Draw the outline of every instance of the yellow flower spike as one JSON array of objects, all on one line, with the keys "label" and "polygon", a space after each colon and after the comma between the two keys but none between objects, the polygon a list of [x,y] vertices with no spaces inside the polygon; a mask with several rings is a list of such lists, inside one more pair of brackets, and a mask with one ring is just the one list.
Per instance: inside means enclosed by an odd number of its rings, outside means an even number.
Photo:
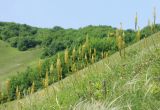
[{"label": "yellow flower spike", "polygon": [[86,48],[85,43],[82,47],[82,59],[84,56],[85,50]]},{"label": "yellow flower spike", "polygon": [[76,52],[75,48],[74,46],[72,53],[72,58],[73,64],[75,62]]},{"label": "yellow flower spike", "polygon": [[92,56],[92,60],[91,58],[92,65],[95,61],[95,59],[93,53]]},{"label": "yellow flower spike", "polygon": [[17,85],[16,90],[16,96],[17,100],[21,98],[20,97],[19,87]]},{"label": "yellow flower spike", "polygon": [[48,76],[48,69],[46,72],[44,85],[46,89],[47,88],[48,88],[49,79]]},{"label": "yellow flower spike", "polygon": [[96,48],[94,48],[94,57],[96,57]]},{"label": "yellow flower spike", "polygon": [[154,23],[154,27],[156,23],[156,7],[154,7],[153,13]]},{"label": "yellow flower spike", "polygon": [[50,73],[53,74],[54,68],[53,64],[51,64],[50,69]]},{"label": "yellow flower spike", "polygon": [[10,80],[7,80],[6,83],[6,88],[8,97],[9,97],[10,87]]},{"label": "yellow flower spike", "polygon": [[34,80],[32,83],[31,90],[30,94],[33,94],[35,91],[35,85]]},{"label": "yellow flower spike", "polygon": [[135,30],[137,30],[138,18],[138,16],[136,12],[135,21]]},{"label": "yellow flower spike", "polygon": [[136,39],[138,42],[141,38],[141,32],[139,27],[138,26],[138,31],[136,35]]},{"label": "yellow flower spike", "polygon": [[40,59],[38,63],[38,68],[39,76],[41,76],[42,66],[42,61]]},{"label": "yellow flower spike", "polygon": [[56,64],[57,68],[58,80],[61,80],[62,78],[62,71],[61,62],[59,54],[58,55],[57,62],[57,66]]},{"label": "yellow flower spike", "polygon": [[65,57],[64,61],[65,59],[65,64],[68,64],[69,57],[68,59],[69,56],[68,47],[65,51],[65,55],[64,59]]}]

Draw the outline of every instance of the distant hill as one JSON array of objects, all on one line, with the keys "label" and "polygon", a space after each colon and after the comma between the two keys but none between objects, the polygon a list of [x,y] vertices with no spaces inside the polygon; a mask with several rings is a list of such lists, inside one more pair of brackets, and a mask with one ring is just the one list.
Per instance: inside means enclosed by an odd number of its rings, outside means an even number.
[{"label": "distant hill", "polygon": [[[25,24],[21,24],[10,22],[0,22],[0,39],[7,42],[13,47],[17,48],[21,51],[24,51],[30,48],[34,48],[38,45],[44,48],[44,49],[41,55],[41,58],[49,57],[54,55],[58,52],[62,51],[68,47],[68,48],[72,49],[81,45],[84,41],[86,37],[87,36],[88,36],[90,40],[100,40],[104,41],[105,38],[111,37],[115,38],[117,29],[113,27],[104,25],[95,26],[91,25],[77,29],[65,29],[61,27],[57,26],[56,26],[52,28],[39,28],[30,26]],[[151,26],[147,26],[142,29],[141,30],[141,38],[144,38],[145,36],[149,36],[154,33],[159,31],[160,29],[160,25],[156,24],[154,28],[154,32],[150,30]],[[136,35],[135,31],[131,29],[126,29],[128,30],[124,30],[125,36],[125,40],[127,44],[129,43],[133,43]],[[96,44],[93,44],[92,47],[96,47]],[[109,51],[107,49],[103,51]],[[108,44],[104,45],[107,46],[107,45]]]}]

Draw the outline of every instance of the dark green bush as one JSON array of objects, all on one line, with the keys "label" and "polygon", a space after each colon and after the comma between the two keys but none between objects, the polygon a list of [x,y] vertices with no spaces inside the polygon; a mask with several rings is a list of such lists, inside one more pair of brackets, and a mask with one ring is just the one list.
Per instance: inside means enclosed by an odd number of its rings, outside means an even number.
[{"label": "dark green bush", "polygon": [[38,43],[31,37],[23,37],[18,39],[17,47],[19,50],[24,51],[28,49],[28,48],[32,48],[36,46]]}]

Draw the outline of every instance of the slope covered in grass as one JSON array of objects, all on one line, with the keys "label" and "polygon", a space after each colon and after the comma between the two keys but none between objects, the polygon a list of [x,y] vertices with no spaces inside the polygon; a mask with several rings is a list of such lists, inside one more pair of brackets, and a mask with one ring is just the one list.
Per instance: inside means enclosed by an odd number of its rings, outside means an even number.
[{"label": "slope covered in grass", "polygon": [[118,53],[113,54],[112,56],[90,66],[59,82],[54,84],[48,88],[26,97],[26,98],[1,105],[1,110],[6,108],[10,110],[14,107],[16,109],[39,110],[43,109],[50,110],[67,110],[71,109],[80,110],[89,110],[94,108],[107,110],[114,109],[119,110],[117,109],[123,110],[127,109],[140,110],[158,110],[160,107],[160,82],[159,78],[160,66],[160,34],[158,33],[154,35],[131,46],[126,49],[126,54],[125,58],[121,58]]},{"label": "slope covered in grass", "polygon": [[[8,42],[14,47],[23,47],[28,50],[32,45],[33,47],[38,36],[39,41],[43,44],[38,46],[44,47],[43,53],[44,57],[51,56],[51,57],[44,59],[41,63],[41,60],[36,67],[27,68],[27,69],[14,77],[10,77],[7,81],[11,84],[9,86],[10,90],[6,93],[7,87],[7,83],[5,87],[4,85],[5,90],[2,90],[3,96],[0,100],[0,102],[7,102],[7,99],[11,100],[15,100],[17,96],[16,97],[16,92],[15,94],[18,85],[18,90],[21,94],[21,98],[23,98],[24,94],[28,94],[31,92],[30,89],[33,83],[34,87],[34,92],[45,87],[44,83],[44,79],[49,85],[56,82],[62,78],[64,78],[68,76],[74,72],[79,70],[102,59],[106,58],[105,57],[114,53],[119,49],[120,50],[125,47],[127,47],[132,44],[141,39],[146,38],[150,35],[157,32],[160,28],[159,29],[160,25],[154,25],[154,30],[150,25],[145,27],[137,32],[131,29],[125,30],[113,28],[110,26],[88,26],[78,30],[74,29],[69,30],[71,29],[54,28],[49,31],[44,31],[46,32],[37,35],[34,30],[34,33],[31,27],[29,32],[28,28],[24,25],[16,25],[13,23],[9,23],[6,28],[3,24],[3,26],[9,31],[6,32],[14,31],[9,34],[9,38],[4,30],[1,32],[1,36],[4,41]],[[57,61],[60,61],[59,66],[57,66]],[[28,30],[23,30],[23,26]],[[49,76],[49,80],[47,81],[47,77],[45,76]],[[31,32],[35,34],[30,36]],[[40,40],[39,37],[45,38]],[[3,39],[3,38],[7,37],[7,40]],[[11,30],[17,27],[16,30]],[[59,70],[55,69],[52,68],[59,68]],[[13,42],[16,46],[12,45]],[[14,38],[12,35],[14,32]]]},{"label": "slope covered in grass", "polygon": [[12,76],[11,75],[23,70],[28,66],[33,64],[38,60],[40,52],[41,52],[41,49],[34,49],[23,52],[21,52],[14,48],[10,47],[10,45],[9,44],[5,42],[0,40],[0,82],[4,81],[8,76]]}]

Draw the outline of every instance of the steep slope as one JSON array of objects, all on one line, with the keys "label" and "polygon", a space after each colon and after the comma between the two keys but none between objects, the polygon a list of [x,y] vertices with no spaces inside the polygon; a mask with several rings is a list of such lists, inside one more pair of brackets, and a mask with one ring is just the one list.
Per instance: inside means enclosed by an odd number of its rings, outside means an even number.
[{"label": "steep slope", "polygon": [[41,51],[41,49],[34,49],[23,52],[21,52],[14,48],[10,47],[10,45],[9,44],[5,42],[0,40],[0,83],[5,80],[6,80],[7,77],[12,75],[18,72],[19,71],[20,71],[24,70],[27,66],[31,65],[37,61],[39,57],[39,55]]},{"label": "steep slope", "polygon": [[159,97],[160,95],[159,80],[158,80],[160,68],[160,32],[154,35],[133,45],[126,48],[126,58],[120,58],[119,53],[115,53],[110,57],[90,66],[59,82],[54,84],[48,88],[26,97],[26,98],[20,100],[7,103],[8,104],[1,105],[1,109],[7,108],[9,110],[13,108],[31,109],[45,109],[50,110],[57,109],[63,109],[68,110],[69,108],[74,109],[80,110],[86,109],[90,109],[94,107],[92,101],[96,100],[100,102],[94,102],[105,109],[132,109],[136,110],[141,109],[156,109],[160,108],[160,101]]}]

